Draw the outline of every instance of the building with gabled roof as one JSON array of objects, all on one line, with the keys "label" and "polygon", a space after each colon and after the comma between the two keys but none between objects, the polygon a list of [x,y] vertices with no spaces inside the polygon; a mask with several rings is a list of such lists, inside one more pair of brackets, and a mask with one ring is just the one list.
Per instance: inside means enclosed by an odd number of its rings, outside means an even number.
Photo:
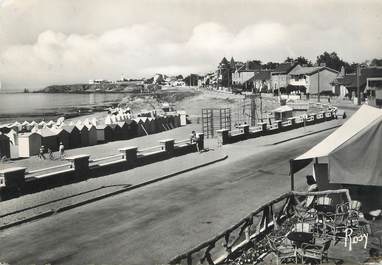
[{"label": "building with gabled roof", "polygon": [[269,92],[267,91],[271,89],[271,71],[269,70],[262,70],[262,71],[255,73],[254,80],[253,78],[254,86],[254,87],[257,92],[262,92],[264,93]]},{"label": "building with gabled roof", "polygon": [[289,73],[289,82],[286,91],[288,94],[292,91],[296,91],[303,92],[307,94],[313,94],[332,93],[332,83],[334,79],[338,76],[339,72],[335,70],[325,66],[317,66],[307,67],[298,65],[292,69]]},{"label": "building with gabled roof", "polygon": [[272,91],[276,91],[284,89],[288,86],[290,77],[289,74],[292,70],[300,65],[296,63],[288,62],[286,63],[282,63],[277,66],[277,68],[271,71],[271,83]]},{"label": "building with gabled roof", "polygon": [[[382,79],[382,67],[367,67],[360,69],[359,82],[360,91],[361,95],[367,96],[371,105],[377,106],[376,102],[377,94],[379,94],[381,84],[379,84],[379,80]],[[348,95],[349,99],[356,97],[357,85],[357,74],[355,73],[350,74],[342,73],[335,78],[332,83],[333,89],[335,94],[343,96]],[[382,101],[382,94],[380,97]]]}]

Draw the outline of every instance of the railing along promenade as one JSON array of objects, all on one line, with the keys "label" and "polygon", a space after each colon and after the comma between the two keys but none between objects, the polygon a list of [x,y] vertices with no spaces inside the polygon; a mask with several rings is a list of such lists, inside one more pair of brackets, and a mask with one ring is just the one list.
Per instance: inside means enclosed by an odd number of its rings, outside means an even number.
[{"label": "railing along promenade", "polygon": [[272,124],[262,123],[258,123],[258,126],[252,127],[246,124],[240,126],[234,130],[224,129],[217,130],[218,142],[222,145],[233,143],[251,138],[263,136],[277,133],[299,128],[327,121],[333,120],[338,118],[336,113],[337,109],[335,107],[331,107],[328,111],[321,111],[317,113],[313,113],[292,117],[284,121],[278,120],[274,121]]},{"label": "railing along promenade", "polygon": [[0,201],[16,197],[24,194],[36,192],[55,187],[85,180],[89,178],[103,176],[137,167],[193,152],[198,150],[195,145],[198,144],[200,150],[204,149],[204,135],[199,132],[199,139],[198,143],[191,143],[190,138],[177,141],[173,139],[167,139],[161,140],[159,145],[140,149],[135,146],[130,146],[118,149],[119,153],[102,157],[92,158],[86,154],[80,154],[64,158],[68,162],[59,165],[33,170],[28,170],[24,167],[16,167],[0,170]]}]

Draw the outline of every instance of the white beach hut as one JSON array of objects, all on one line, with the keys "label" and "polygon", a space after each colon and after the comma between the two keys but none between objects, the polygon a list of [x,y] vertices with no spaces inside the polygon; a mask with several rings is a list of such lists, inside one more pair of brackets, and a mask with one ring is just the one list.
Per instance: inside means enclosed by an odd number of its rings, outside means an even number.
[{"label": "white beach hut", "polygon": [[55,123],[53,120],[51,120],[47,122],[46,125],[47,128],[52,128]]},{"label": "white beach hut", "polygon": [[117,122],[116,117],[117,116],[113,115],[109,118],[111,118],[111,124],[116,124]]},{"label": "white beach hut", "polygon": [[38,128],[40,129],[44,128],[46,124],[45,121],[40,121],[42,122],[38,123]]},{"label": "white beach hut", "polygon": [[30,123],[28,121],[24,121],[22,124],[22,130],[26,131],[30,131],[31,127],[30,128]]},{"label": "white beach hut", "polygon": [[112,124],[111,116],[109,115],[108,114],[105,118],[105,124],[107,125]]},{"label": "white beach hut", "polygon": [[19,146],[18,144],[19,152],[19,157],[30,157],[38,154],[41,146],[41,137],[39,134],[35,133],[22,133],[18,135],[18,140]]},{"label": "white beach hut", "polygon": [[17,121],[13,123],[7,126],[7,127],[16,131],[17,132],[21,131],[22,129],[22,124]]},{"label": "white beach hut", "polygon": [[7,133],[8,134],[4,134],[9,138],[10,146],[10,157],[13,158],[17,158],[19,157],[18,152],[18,134],[15,130],[11,129],[12,130]]},{"label": "white beach hut", "polygon": [[95,127],[97,124],[97,120],[94,116],[91,121],[91,125],[92,123]]}]

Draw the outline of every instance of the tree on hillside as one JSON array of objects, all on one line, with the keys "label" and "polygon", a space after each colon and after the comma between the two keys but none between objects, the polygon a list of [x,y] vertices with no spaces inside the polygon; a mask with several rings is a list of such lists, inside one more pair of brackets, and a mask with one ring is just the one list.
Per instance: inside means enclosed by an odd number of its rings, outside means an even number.
[{"label": "tree on hillside", "polygon": [[232,70],[236,69],[236,65],[235,61],[233,57],[231,57],[230,64],[229,63],[231,70]]},{"label": "tree on hillside", "polygon": [[253,70],[261,68],[261,61],[259,60],[250,60],[252,61],[247,61],[247,69],[249,70]]},{"label": "tree on hillside", "polygon": [[370,65],[373,66],[382,66],[382,59],[379,59],[375,58],[371,61]]},{"label": "tree on hillside", "polygon": [[319,65],[323,64],[323,63],[328,67],[338,71],[340,71],[341,67],[344,66],[346,71],[350,70],[351,68],[349,64],[341,59],[336,53],[337,52],[333,52],[329,53],[325,51],[324,53],[318,56],[317,57],[316,63]]},{"label": "tree on hillside", "polygon": [[273,62],[267,62],[267,63],[262,65],[262,69],[276,69],[279,65],[279,63]]},{"label": "tree on hillside", "polygon": [[302,56],[298,56],[300,57],[297,57],[294,61],[301,65],[311,66],[313,65],[311,61],[306,58]]},{"label": "tree on hillside", "polygon": [[288,56],[284,62],[289,63],[287,62],[292,63],[297,63],[301,65],[311,66],[313,65],[311,61],[306,58],[302,56],[300,56],[295,59],[292,58]]},{"label": "tree on hillside", "polygon": [[199,76],[195,74],[192,74],[184,78],[184,81],[187,86],[197,86],[198,84],[198,82]]}]

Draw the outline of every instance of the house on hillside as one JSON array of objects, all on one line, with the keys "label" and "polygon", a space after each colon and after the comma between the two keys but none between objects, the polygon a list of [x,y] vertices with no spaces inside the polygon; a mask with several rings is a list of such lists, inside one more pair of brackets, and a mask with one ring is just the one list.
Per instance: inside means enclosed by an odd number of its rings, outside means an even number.
[{"label": "house on hillside", "polygon": [[252,91],[254,87],[254,80],[255,74],[261,71],[261,64],[254,64],[250,62],[246,62],[245,64],[239,63],[238,62],[235,66],[235,70],[232,74],[232,84],[234,87],[243,88],[243,89],[248,91]]},{"label": "house on hillside", "polygon": [[371,77],[366,79],[366,88],[365,90],[368,98],[368,104],[377,107],[382,108],[382,77]]},{"label": "house on hillside", "polygon": [[333,94],[342,98],[347,96],[347,97],[351,98],[351,94],[349,94],[349,92],[348,87],[354,82],[356,82],[356,75],[355,73],[349,74],[345,74],[344,69],[341,69],[341,71],[337,77],[333,80],[332,85],[332,90]]},{"label": "house on hillside", "polygon": [[[380,95],[381,85],[380,81],[382,78],[382,67],[367,67],[365,68],[360,68],[359,83],[361,98],[367,97],[370,105],[378,106],[377,101],[378,97],[380,99],[382,98]],[[357,91],[357,73],[347,74],[343,73],[338,75],[333,81],[332,84],[334,92],[337,95],[343,96],[347,95],[351,99],[356,97]]]},{"label": "house on hillside", "polygon": [[335,79],[338,76],[339,72],[335,70],[325,66],[315,66],[313,67],[297,66],[289,72],[289,79],[288,86],[286,90],[287,94],[295,91],[298,93],[313,94],[332,94],[332,83]]},{"label": "house on hillside", "polygon": [[271,90],[271,71],[269,70],[265,70],[255,73],[255,75],[253,81],[256,92],[260,92],[265,93]]},{"label": "house on hillside", "polygon": [[229,62],[225,57],[224,57],[218,66],[217,75],[217,86],[219,87],[223,87],[227,88],[232,86],[233,82],[233,74],[236,70],[241,68],[245,69],[245,64],[241,62],[235,61],[233,57]]},{"label": "house on hillside", "polygon": [[289,63],[282,63],[275,69],[271,71],[271,84],[272,90],[274,93],[278,93],[279,88],[281,90],[280,91],[285,89],[288,86],[290,77],[289,74],[293,69],[297,67],[302,67],[295,63],[291,63],[287,62]]},{"label": "house on hillside", "polygon": [[218,87],[230,87],[232,83],[232,75],[231,77],[232,71],[231,66],[227,59],[224,57],[218,66],[218,83]]}]

